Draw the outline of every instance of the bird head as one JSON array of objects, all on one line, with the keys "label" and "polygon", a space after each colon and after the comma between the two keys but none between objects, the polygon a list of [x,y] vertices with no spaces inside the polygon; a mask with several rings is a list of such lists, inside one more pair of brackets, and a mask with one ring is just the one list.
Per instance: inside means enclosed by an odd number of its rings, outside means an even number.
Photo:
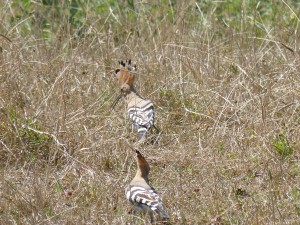
[{"label": "bird head", "polygon": [[137,150],[135,150],[136,154],[136,160],[138,169],[137,174],[141,174],[139,175],[144,178],[144,179],[148,181],[148,176],[150,172],[150,167],[148,163],[142,154]]},{"label": "bird head", "polygon": [[115,70],[115,74],[119,84],[122,88],[122,85],[126,84],[130,86],[131,87],[133,87],[133,85],[135,78],[134,72],[137,70],[135,65],[132,66],[131,64],[131,60],[126,60],[125,62],[123,61],[119,61],[119,64],[120,68]]}]

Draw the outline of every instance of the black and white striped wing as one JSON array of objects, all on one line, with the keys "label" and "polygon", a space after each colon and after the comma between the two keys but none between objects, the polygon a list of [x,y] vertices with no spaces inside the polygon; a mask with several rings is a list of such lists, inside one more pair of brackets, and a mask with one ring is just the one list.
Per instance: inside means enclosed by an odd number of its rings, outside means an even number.
[{"label": "black and white striped wing", "polygon": [[154,123],[154,109],[152,104],[151,103],[150,107],[144,108],[132,107],[128,109],[128,115],[131,120],[135,125],[148,128],[149,129]]},{"label": "black and white striped wing", "polygon": [[162,202],[161,198],[153,188],[149,190],[145,189],[144,187],[138,186],[129,186],[126,191],[126,198],[134,205],[143,210],[148,211],[146,210],[151,210],[164,217],[165,218],[169,218],[169,216],[167,212],[163,210]]}]

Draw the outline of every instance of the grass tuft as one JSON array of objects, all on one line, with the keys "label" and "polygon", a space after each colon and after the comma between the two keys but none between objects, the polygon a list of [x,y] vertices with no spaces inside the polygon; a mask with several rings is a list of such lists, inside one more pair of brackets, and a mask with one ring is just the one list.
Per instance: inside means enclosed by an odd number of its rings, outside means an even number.
[{"label": "grass tuft", "polygon": [[[128,213],[131,208],[124,195],[124,189],[136,173],[135,158],[127,143],[135,145],[136,136],[126,115],[124,102],[120,101],[113,111],[110,107],[120,90],[113,75],[119,60],[132,59],[137,65],[136,88],[142,96],[153,101],[156,111],[157,127],[162,131],[155,144],[147,144],[139,146],[151,166],[150,181],[163,198],[165,207],[171,218],[169,224],[298,224],[300,212],[299,181],[300,172],[299,161],[300,133],[299,112],[299,3],[295,1],[181,1],[114,1],[79,0],[65,1],[51,0],[38,1],[16,0],[0,2],[0,224],[131,224],[134,217]],[[148,218],[137,214],[136,224],[148,224]]]}]

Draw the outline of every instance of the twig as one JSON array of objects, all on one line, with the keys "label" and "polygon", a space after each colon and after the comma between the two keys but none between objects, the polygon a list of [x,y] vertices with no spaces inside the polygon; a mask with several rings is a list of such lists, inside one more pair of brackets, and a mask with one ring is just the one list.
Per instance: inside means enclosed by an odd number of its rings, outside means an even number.
[{"label": "twig", "polygon": [[184,106],[184,110],[189,113],[201,116],[208,118],[214,121],[215,122],[217,121],[213,118],[207,115],[200,113],[192,111]]},{"label": "twig", "polygon": [[0,36],[7,40],[8,41],[12,43],[12,41],[6,36],[2,34],[0,34]]},{"label": "twig", "polygon": [[300,20],[298,16],[297,15],[287,3],[283,0],[281,1],[290,9],[293,14],[298,20],[300,23]]},{"label": "twig", "polygon": [[61,146],[65,146],[65,144],[60,143],[57,137],[53,134],[46,132],[37,130],[28,126],[29,125],[22,124],[21,126],[26,129],[28,129],[36,133],[50,136],[54,139],[57,144],[57,145]]}]

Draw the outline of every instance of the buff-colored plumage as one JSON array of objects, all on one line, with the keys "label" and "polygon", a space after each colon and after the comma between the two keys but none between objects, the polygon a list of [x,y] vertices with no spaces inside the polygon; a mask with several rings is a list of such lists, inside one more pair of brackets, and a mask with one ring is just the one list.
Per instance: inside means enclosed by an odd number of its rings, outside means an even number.
[{"label": "buff-colored plumage", "polygon": [[133,206],[133,211],[141,211],[149,214],[152,222],[154,222],[154,215],[158,215],[164,218],[164,219],[168,219],[169,217],[168,213],[163,209],[162,199],[159,195],[155,190],[149,183],[148,176],[150,171],[150,167],[146,160],[139,151],[135,150],[136,152],[137,171],[135,176],[126,189],[126,198],[130,201]]},{"label": "buff-colored plumage", "polygon": [[117,104],[118,100],[122,97],[124,98],[127,105],[127,112],[133,126],[133,128],[138,130],[139,140],[144,140],[147,131],[153,126],[159,133],[159,131],[154,125],[155,118],[154,107],[150,100],[146,100],[139,95],[136,91],[134,87],[135,74],[136,70],[136,66],[131,64],[131,60],[125,61],[125,62],[121,61],[119,62],[120,68],[115,70],[116,77],[120,86],[120,94],[114,103],[113,107]]},{"label": "buff-colored plumage", "polygon": [[135,77],[134,73],[131,72],[136,70],[136,67],[131,67],[131,65],[128,66],[130,67],[125,67],[126,64],[120,63],[121,67],[121,68],[116,70],[117,79],[120,86],[123,86],[121,85],[126,84],[130,86],[132,88],[134,83]]}]

